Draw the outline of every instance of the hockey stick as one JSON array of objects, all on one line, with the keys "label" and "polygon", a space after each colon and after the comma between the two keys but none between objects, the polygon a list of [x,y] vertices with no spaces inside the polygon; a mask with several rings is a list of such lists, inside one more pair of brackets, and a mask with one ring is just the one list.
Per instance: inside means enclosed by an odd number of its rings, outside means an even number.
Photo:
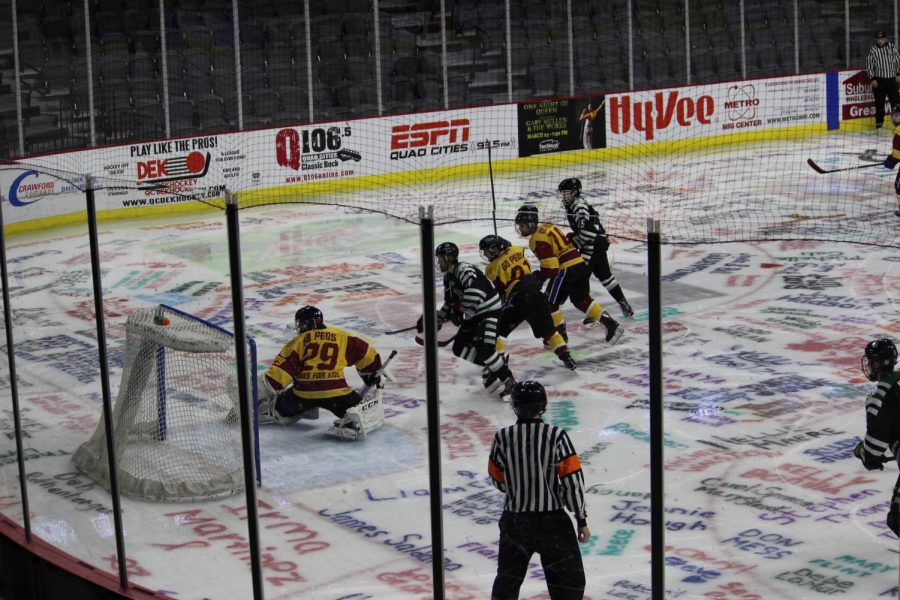
[{"label": "hockey stick", "polygon": [[391,331],[386,331],[385,330],[384,335],[393,335],[417,329],[417,325],[413,325],[413,326]]},{"label": "hockey stick", "polygon": [[[451,337],[445,340],[438,340],[436,344],[440,347],[444,347],[448,345],[454,341],[456,337],[457,333],[454,333]],[[418,335],[416,335],[415,340],[418,345],[424,346],[424,340]]]},{"label": "hockey stick", "polygon": [[873,167],[883,165],[883,163],[873,163],[869,164],[837,169],[827,170],[818,165],[812,158],[808,158],[807,163],[812,169],[821,174],[825,174]]}]

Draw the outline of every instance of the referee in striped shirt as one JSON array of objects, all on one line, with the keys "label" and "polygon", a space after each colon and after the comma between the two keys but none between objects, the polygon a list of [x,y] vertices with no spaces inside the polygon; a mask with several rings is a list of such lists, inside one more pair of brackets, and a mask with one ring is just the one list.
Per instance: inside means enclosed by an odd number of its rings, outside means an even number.
[{"label": "referee in striped shirt", "polygon": [[[540,556],[551,600],[580,600],[584,596],[585,574],[578,542],[587,543],[591,534],[587,524],[584,495],[584,480],[578,456],[565,430],[542,422],[541,417],[546,410],[547,398],[544,388],[538,381],[515,382],[511,394],[511,403],[517,417],[516,424],[499,430],[495,435],[491,448],[488,469],[493,485],[506,494],[505,507],[499,522],[500,536],[497,573],[491,595],[492,600],[517,600],[531,556],[537,552]],[[577,534],[565,509],[574,513],[577,523]]]},{"label": "referee in striped shirt", "polygon": [[869,51],[867,58],[867,72],[870,79],[875,101],[875,114],[876,128],[881,128],[883,123],[885,114],[884,105],[886,96],[890,100],[892,112],[900,109],[900,95],[896,86],[900,81],[900,57],[893,43],[888,42],[884,30],[876,33],[876,43]]}]

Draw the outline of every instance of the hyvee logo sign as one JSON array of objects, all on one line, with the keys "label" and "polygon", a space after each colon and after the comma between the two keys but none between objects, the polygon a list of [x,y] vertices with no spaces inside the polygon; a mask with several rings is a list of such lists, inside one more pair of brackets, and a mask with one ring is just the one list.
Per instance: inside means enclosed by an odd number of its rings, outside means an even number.
[{"label": "hyvee logo sign", "polygon": [[697,123],[706,125],[711,123],[711,118],[715,110],[715,101],[711,95],[704,94],[695,99],[688,96],[681,96],[677,90],[669,92],[657,92],[651,101],[633,101],[631,95],[612,96],[609,100],[610,124],[611,131],[615,134],[627,134],[634,125],[634,129],[643,132],[645,140],[654,140],[656,132],[667,129],[673,122],[679,127],[687,127]]},{"label": "hyvee logo sign", "polygon": [[397,125],[392,128],[390,160],[394,160],[431,155],[436,155],[460,152],[465,152],[469,150],[470,121],[466,119],[454,119],[407,125]]},{"label": "hyvee logo sign", "polygon": [[321,127],[300,130],[292,129],[282,129],[276,135],[276,159],[279,166],[306,171],[330,168],[338,166],[342,162],[352,160],[358,163],[363,156],[358,152],[342,147],[344,138],[351,137],[351,127],[347,126],[342,128],[335,126],[325,128]]},{"label": "hyvee logo sign", "polygon": [[144,161],[137,161],[136,166],[138,183],[153,184],[192,178],[200,178],[206,175],[211,159],[210,152],[204,153],[195,150],[189,154],[165,159],[152,159]]}]

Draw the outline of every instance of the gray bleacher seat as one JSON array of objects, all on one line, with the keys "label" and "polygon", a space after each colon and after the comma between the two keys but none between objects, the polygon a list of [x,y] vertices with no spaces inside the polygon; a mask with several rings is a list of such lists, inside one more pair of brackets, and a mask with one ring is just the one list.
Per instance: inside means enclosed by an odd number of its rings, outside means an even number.
[{"label": "gray bleacher seat", "polygon": [[273,115],[281,111],[281,103],[279,93],[271,89],[261,89],[250,95],[252,104],[250,114],[263,117],[267,115]]}]

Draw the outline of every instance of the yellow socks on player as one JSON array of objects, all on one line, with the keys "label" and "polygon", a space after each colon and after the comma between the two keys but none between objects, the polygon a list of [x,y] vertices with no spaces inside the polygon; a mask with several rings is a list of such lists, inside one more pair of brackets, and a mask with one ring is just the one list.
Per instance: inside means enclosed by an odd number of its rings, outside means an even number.
[{"label": "yellow socks on player", "polygon": [[552,334],[549,338],[545,339],[544,344],[549,349],[554,351],[561,346],[564,346],[566,342],[564,340],[558,331]]},{"label": "yellow socks on player", "polygon": [[603,308],[598,302],[594,301],[590,305],[585,313],[587,318],[591,319],[593,321],[599,321],[600,316],[603,312]]},{"label": "yellow socks on player", "polygon": [[557,327],[562,324],[564,324],[565,320],[563,314],[561,310],[557,310],[553,312],[552,311],[551,316],[554,326]]}]

